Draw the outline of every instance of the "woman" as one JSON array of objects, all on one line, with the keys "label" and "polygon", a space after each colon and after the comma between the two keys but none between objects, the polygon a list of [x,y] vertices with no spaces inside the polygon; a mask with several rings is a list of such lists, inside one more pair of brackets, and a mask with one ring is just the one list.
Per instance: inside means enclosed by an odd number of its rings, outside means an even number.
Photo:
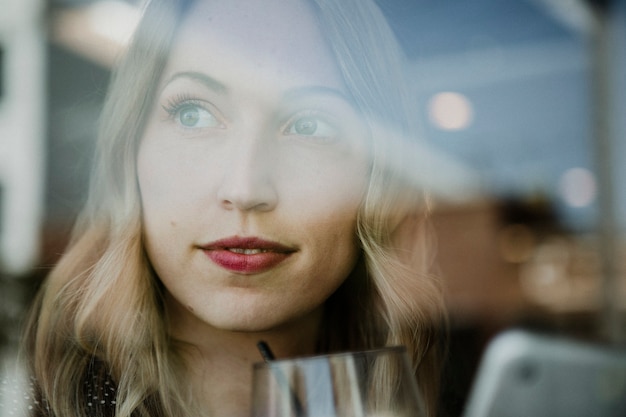
[{"label": "woman", "polygon": [[422,220],[423,194],[406,171],[416,133],[410,97],[406,97],[401,54],[378,8],[361,0],[177,1],[155,0],[148,5],[133,42],[113,80],[103,117],[89,199],[76,227],[72,243],[42,289],[26,334],[33,372],[46,405],[41,411],[55,415],[180,416],[198,415],[233,416],[249,414],[250,365],[260,360],[255,345],[260,338],[269,342],[278,357],[284,357],[403,344],[408,347],[426,403],[434,410],[437,387],[437,328],[443,316],[440,290],[430,271],[430,250]]}]

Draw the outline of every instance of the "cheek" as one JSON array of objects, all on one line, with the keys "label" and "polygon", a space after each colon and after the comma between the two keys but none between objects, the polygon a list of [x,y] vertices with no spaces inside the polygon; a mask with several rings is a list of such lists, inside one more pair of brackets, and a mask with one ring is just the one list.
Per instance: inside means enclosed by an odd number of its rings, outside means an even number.
[{"label": "cheek", "polygon": [[167,206],[168,201],[171,202],[172,198],[168,196],[181,190],[181,186],[186,183],[180,179],[184,175],[184,171],[180,165],[175,163],[178,159],[174,149],[169,153],[154,146],[149,144],[141,144],[137,159],[137,175],[140,193],[144,207],[150,209],[154,206]]},{"label": "cheek", "polygon": [[[183,215],[194,206],[194,200],[205,196],[198,191],[202,190],[208,192],[207,178],[214,177],[205,166],[199,163],[194,163],[194,151],[181,146],[164,145],[159,142],[160,137],[155,137],[140,146],[137,159],[137,177],[144,219],[150,222],[155,222],[156,218],[167,226],[178,224],[176,217]],[[200,168],[204,169],[206,176],[199,172]]]},{"label": "cheek", "polygon": [[164,208],[166,200],[164,195],[168,190],[168,183],[171,179],[166,173],[172,169],[169,166],[170,162],[159,153],[154,151],[149,145],[145,145],[145,139],[140,146],[137,158],[137,178],[142,205],[142,209],[144,217],[154,211],[158,212]]},{"label": "cheek", "polygon": [[137,159],[137,178],[142,208],[142,214],[143,232],[145,237],[147,254],[153,260],[169,259],[176,247],[180,247],[180,236],[184,226],[177,216],[181,215],[180,205],[185,193],[182,182],[179,177],[181,170],[173,166],[173,158],[167,156],[150,146],[141,145]]},{"label": "cheek", "polygon": [[303,210],[308,206],[316,206],[321,211],[331,215],[336,212],[336,217],[355,217],[359,206],[365,194],[369,179],[369,163],[364,152],[355,151],[349,152],[337,152],[332,149],[327,154],[315,155],[315,158],[309,157],[293,158],[285,169],[285,179],[289,184],[289,193],[308,200],[302,206]]},{"label": "cheek", "polygon": [[313,265],[313,269],[324,270],[318,275],[325,275],[334,280],[341,280],[347,276],[353,268],[361,248],[356,235],[357,218],[363,195],[363,184],[352,183],[353,188],[337,189],[333,196],[327,186],[325,196],[315,199],[315,203],[310,202],[307,208],[301,209],[300,214],[302,232],[306,234],[312,247],[316,253],[317,262]]},{"label": "cheek", "polygon": [[336,267],[344,264],[353,265],[359,251],[359,247],[356,236],[357,217],[367,190],[369,175],[366,161],[364,157],[354,157],[327,164],[319,163],[317,169],[311,169],[294,177],[288,198],[298,195],[293,201],[290,212],[297,216],[298,223],[306,235],[315,240],[313,244],[326,260],[321,262],[328,262],[332,260]]}]

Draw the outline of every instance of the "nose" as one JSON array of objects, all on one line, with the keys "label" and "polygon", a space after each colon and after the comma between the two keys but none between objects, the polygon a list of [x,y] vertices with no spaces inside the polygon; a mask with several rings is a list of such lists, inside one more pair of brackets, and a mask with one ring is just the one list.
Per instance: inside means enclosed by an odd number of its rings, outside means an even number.
[{"label": "nose", "polygon": [[277,160],[277,156],[271,145],[258,140],[234,141],[228,160],[224,165],[223,177],[218,188],[218,198],[221,206],[226,210],[257,211],[265,212],[273,210],[278,202],[278,195],[275,185],[274,176]]}]

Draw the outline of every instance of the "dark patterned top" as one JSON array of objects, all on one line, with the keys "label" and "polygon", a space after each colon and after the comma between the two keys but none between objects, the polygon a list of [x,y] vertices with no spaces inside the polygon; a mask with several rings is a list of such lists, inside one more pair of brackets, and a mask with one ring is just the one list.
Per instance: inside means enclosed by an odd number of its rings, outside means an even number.
[{"label": "dark patterned top", "polygon": [[[85,379],[84,386],[85,409],[88,416],[109,417],[115,416],[116,404],[116,386],[108,373],[100,372],[93,372],[89,371]],[[100,367],[101,371],[104,368]]]},{"label": "dark patterned top", "polygon": [[5,417],[17,417],[28,416],[38,414],[37,410],[48,410],[48,406],[37,399],[35,382],[32,380],[26,381],[22,378],[16,375],[11,377],[6,377],[0,380],[0,416]]},{"label": "dark patterned top", "polygon": [[[39,395],[36,381],[32,378],[25,377],[18,372],[11,375],[0,375],[0,417],[52,417],[53,415],[46,401]],[[84,408],[86,416],[101,417],[114,417],[116,406],[116,387],[109,375],[89,372],[83,387]]]}]

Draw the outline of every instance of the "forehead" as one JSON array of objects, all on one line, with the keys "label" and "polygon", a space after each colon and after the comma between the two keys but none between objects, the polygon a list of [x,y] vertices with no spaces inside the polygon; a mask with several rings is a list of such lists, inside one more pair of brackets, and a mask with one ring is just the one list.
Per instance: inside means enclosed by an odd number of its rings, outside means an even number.
[{"label": "forehead", "polygon": [[183,21],[172,48],[168,68],[171,73],[181,69],[207,70],[219,78],[233,78],[233,81],[256,83],[271,80],[285,84],[318,84],[336,87],[342,85],[341,76],[330,48],[321,31],[311,5],[305,0],[197,0]]}]

